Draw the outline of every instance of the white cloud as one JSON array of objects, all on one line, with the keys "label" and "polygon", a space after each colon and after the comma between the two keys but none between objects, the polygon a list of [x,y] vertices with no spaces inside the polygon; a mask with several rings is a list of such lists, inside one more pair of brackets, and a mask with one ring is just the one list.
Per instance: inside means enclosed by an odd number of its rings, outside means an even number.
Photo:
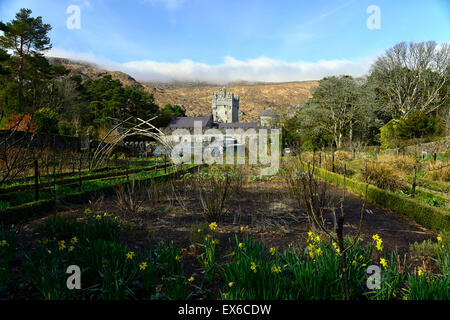
[{"label": "white cloud", "polygon": [[103,68],[112,71],[121,71],[129,74],[139,81],[204,81],[216,83],[226,83],[232,81],[250,81],[275,82],[313,80],[318,80],[326,76],[346,74],[357,77],[366,74],[376,57],[365,57],[353,60],[320,60],[316,62],[307,62],[303,61],[293,62],[287,62],[262,56],[254,59],[238,60],[233,57],[225,57],[223,63],[215,65],[210,65],[186,59],[175,63],[161,62],[147,60],[119,63],[97,57],[89,52],[81,54],[59,49],[53,49],[46,55],[81,60],[94,63]]}]

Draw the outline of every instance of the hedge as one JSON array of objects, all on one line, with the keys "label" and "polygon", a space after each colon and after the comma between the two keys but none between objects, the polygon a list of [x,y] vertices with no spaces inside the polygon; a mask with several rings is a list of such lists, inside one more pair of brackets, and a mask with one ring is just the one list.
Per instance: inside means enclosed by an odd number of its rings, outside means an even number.
[{"label": "hedge", "polygon": [[[51,200],[40,200],[9,208],[0,211],[0,223],[9,224],[19,223],[28,219],[42,216],[46,213],[55,208],[55,201]],[[116,184],[95,189],[95,190],[84,191],[71,194],[58,198],[58,201],[63,202],[77,204],[86,202],[92,198],[98,197],[101,195],[110,196],[115,194],[115,188],[120,185],[126,185],[131,183],[131,181]],[[148,182],[153,181],[165,181],[173,177],[176,177],[184,173],[191,172],[200,166],[193,166],[178,171],[174,171],[150,178],[138,179],[136,181]]]},{"label": "hedge", "polygon": [[[82,175],[81,177],[83,181],[97,180],[103,178],[126,176],[126,169],[118,167],[112,167],[107,170],[103,168],[101,168],[94,172],[95,169],[91,170],[92,173],[87,175]],[[23,192],[25,191],[34,190],[36,184],[32,183],[27,184],[17,185],[1,188],[0,189],[0,200],[12,196],[17,193]],[[59,180],[55,180],[57,185],[69,185],[76,184],[80,179],[77,173],[71,173],[67,175],[74,177],[71,177]],[[158,170],[166,165],[164,164],[160,164],[148,167],[144,167],[129,169],[128,172],[130,174],[138,173],[142,171],[151,171],[155,169],[155,166]],[[44,180],[43,182],[39,182],[39,190],[43,191],[48,189],[48,182]],[[53,177],[50,182],[53,183]]]},{"label": "hedge", "polygon": [[[390,191],[384,190],[372,185],[368,185],[367,196],[367,200],[380,205],[388,209],[405,215],[426,228],[437,231],[450,230],[450,214],[447,210],[433,207],[413,198],[406,198],[398,195]],[[317,174],[325,180],[332,183],[340,186],[344,186],[344,176],[319,168],[315,168]],[[361,196],[365,196],[365,183],[350,179],[351,178],[345,178],[345,187],[352,192]]]}]

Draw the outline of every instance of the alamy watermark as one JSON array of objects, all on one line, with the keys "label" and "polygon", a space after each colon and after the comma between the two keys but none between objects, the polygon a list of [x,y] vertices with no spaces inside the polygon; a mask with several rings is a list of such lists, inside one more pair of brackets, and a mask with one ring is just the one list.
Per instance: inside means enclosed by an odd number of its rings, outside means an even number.
[{"label": "alamy watermark", "polygon": [[381,28],[381,11],[379,6],[375,5],[371,5],[367,7],[366,12],[366,13],[370,15],[366,21],[366,25],[369,30],[375,30],[373,29],[380,30]]},{"label": "alamy watermark", "polygon": [[261,169],[260,175],[274,175],[279,171],[280,157],[280,129],[250,128],[245,130],[242,128],[227,128],[224,133],[220,130],[213,128],[203,130],[201,121],[194,121],[194,128],[193,132],[187,129],[177,129],[173,131],[170,137],[174,146],[171,151],[171,159],[175,164],[188,163],[203,164],[201,163],[214,164],[245,164],[247,158],[249,164],[271,165]]},{"label": "alamy watermark", "polygon": [[81,11],[80,6],[76,5],[71,5],[67,7],[66,12],[66,13],[71,15],[66,19],[66,25],[69,30],[77,29],[81,29]]}]

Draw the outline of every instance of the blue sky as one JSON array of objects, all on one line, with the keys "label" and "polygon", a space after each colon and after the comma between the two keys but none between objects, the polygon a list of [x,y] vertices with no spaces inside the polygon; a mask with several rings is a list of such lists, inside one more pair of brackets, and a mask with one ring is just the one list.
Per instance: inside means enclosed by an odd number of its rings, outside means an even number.
[{"label": "blue sky", "polygon": [[[94,62],[105,68],[124,71],[141,80],[203,80],[221,82],[236,80],[263,81],[287,81],[317,79],[330,74],[348,74],[360,76],[366,73],[373,61],[387,49],[402,41],[421,41],[434,40],[439,43],[450,42],[450,0],[413,0],[409,1],[391,0],[345,0],[341,1],[321,0],[312,1],[238,0],[26,0],[0,0],[0,21],[10,21],[21,7],[32,8],[34,16],[41,15],[45,21],[53,26],[51,33],[53,48],[48,55],[76,58]],[[376,5],[380,10],[381,28],[370,30],[365,23],[371,14],[365,12],[370,5]],[[66,11],[71,4],[80,7],[80,29],[67,29],[66,22],[70,15]]]}]

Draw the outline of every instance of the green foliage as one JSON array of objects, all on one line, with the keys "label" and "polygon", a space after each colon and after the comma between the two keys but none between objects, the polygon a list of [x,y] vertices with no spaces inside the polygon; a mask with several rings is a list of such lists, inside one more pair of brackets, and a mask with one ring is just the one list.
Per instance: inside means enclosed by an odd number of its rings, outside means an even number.
[{"label": "green foliage", "polygon": [[447,276],[433,275],[428,276],[423,275],[419,276],[410,276],[408,285],[409,289],[406,296],[407,300],[448,300],[450,297],[450,277]]},{"label": "green foliage", "polygon": [[35,121],[40,132],[47,133],[57,133],[58,131],[58,114],[49,108],[48,107],[44,107],[35,112]]},{"label": "green foliage", "polygon": [[[16,88],[12,90],[7,90],[12,96],[14,93],[17,99],[13,99],[17,102],[16,111],[20,113],[24,111],[24,94],[29,90],[24,90],[26,86],[31,86],[31,89],[37,89],[38,83],[49,74],[46,69],[41,63],[42,59],[41,53],[52,48],[48,34],[52,27],[48,24],[44,24],[40,16],[35,18],[31,17],[32,10],[22,8],[15,16],[13,20],[1,25],[0,47],[8,50],[12,50],[13,54],[11,61],[15,66],[11,68],[18,81],[15,83],[12,81],[8,83]],[[32,95],[29,96],[33,108],[37,105]],[[30,90],[30,92],[37,92],[34,90]]]},{"label": "green foliage", "polygon": [[[304,250],[292,246],[281,253],[275,248],[267,248],[260,242],[253,240],[246,232],[241,236],[235,235],[235,242],[232,253],[228,256],[228,260],[220,269],[220,273],[223,280],[222,299],[231,300],[253,300],[258,299],[280,300],[344,299],[343,285],[339,258],[332,246],[319,240]],[[358,244],[347,253],[347,260],[351,297],[355,298],[360,297],[364,289],[361,285],[366,275],[366,267],[370,261],[372,249]]]},{"label": "green foliage", "polygon": [[398,144],[398,137],[397,133],[396,128],[398,124],[398,120],[394,119],[390,120],[390,121],[380,128],[380,140],[382,148],[384,149],[396,147]]},{"label": "green foliage", "polygon": [[423,111],[417,111],[408,115],[407,119],[402,119],[399,121],[396,129],[398,133],[398,137],[405,139],[418,138],[422,138],[428,136],[439,135],[442,131],[442,127],[439,119],[431,114],[427,114]]},{"label": "green foliage", "polygon": [[58,132],[60,135],[71,136],[75,136],[76,132],[76,127],[72,124],[67,121],[60,121],[58,127]]},{"label": "green foliage", "polygon": [[[445,230],[450,228],[450,215],[447,210],[436,208],[425,204],[418,200],[410,198],[405,198],[390,191],[384,190],[369,184],[368,189],[367,200],[378,204],[388,209],[399,213],[404,214],[423,226],[436,231]],[[335,173],[333,173],[316,167],[316,173],[321,177],[327,181],[343,187],[343,176]],[[346,178],[345,182],[347,189],[363,197],[365,193],[365,183],[357,181],[352,179]]]}]

